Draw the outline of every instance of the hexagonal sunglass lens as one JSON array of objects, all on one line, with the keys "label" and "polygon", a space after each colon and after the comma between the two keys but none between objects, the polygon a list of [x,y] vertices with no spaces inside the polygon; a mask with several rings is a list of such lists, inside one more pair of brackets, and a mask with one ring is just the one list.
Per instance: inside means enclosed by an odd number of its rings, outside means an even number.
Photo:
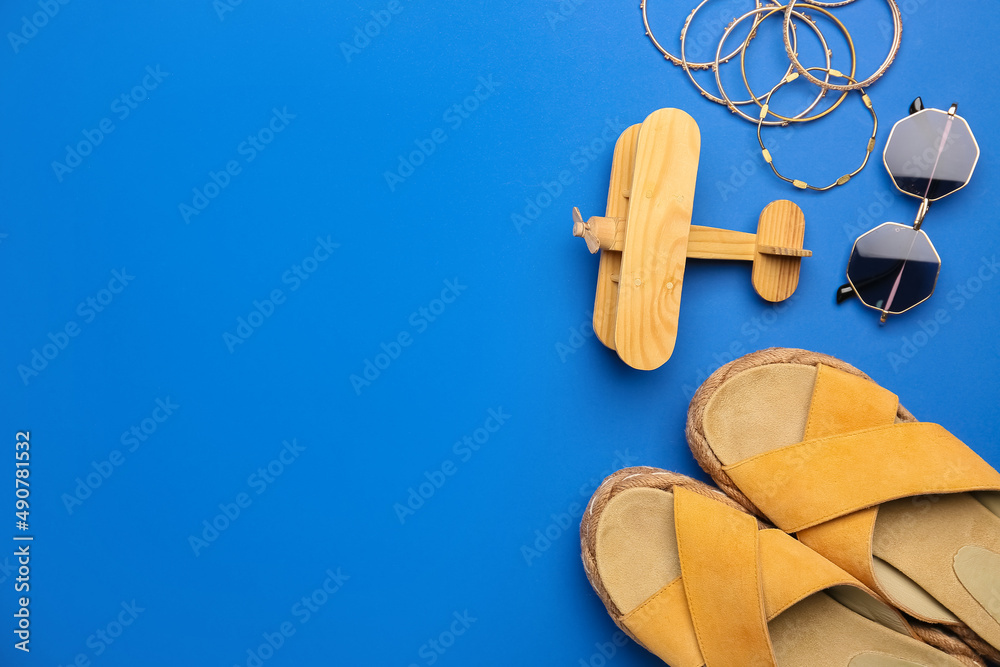
[{"label": "hexagonal sunglass lens", "polygon": [[895,223],[886,223],[861,236],[856,243],[848,267],[848,277],[857,294],[866,305],[893,314],[898,314],[920,303],[933,293],[940,267],[940,260],[926,233]]},{"label": "hexagonal sunglass lens", "polygon": [[926,109],[899,121],[894,127],[884,153],[885,164],[897,187],[907,193],[919,197],[936,200],[962,187],[969,181],[979,156],[979,149],[971,130],[964,119],[936,109]]}]

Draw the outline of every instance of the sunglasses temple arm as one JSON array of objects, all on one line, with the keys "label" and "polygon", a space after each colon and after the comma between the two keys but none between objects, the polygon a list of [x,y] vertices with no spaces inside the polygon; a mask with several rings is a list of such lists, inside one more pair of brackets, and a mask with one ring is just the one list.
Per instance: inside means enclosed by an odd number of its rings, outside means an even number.
[{"label": "sunglasses temple arm", "polygon": [[[850,283],[846,283],[837,289],[836,298],[837,303],[839,304],[851,298],[856,298],[857,295]],[[882,309],[880,320],[880,325],[884,325],[887,321],[888,313]]]},{"label": "sunglasses temple arm", "polygon": [[[837,293],[837,304],[841,303],[846,300],[858,296],[851,283],[845,283],[838,288]],[[859,283],[860,286],[865,287],[893,274],[896,270],[896,265],[879,274]]]},{"label": "sunglasses temple arm", "polygon": [[856,297],[857,295],[850,283],[845,283],[838,288],[836,294],[836,301],[838,304],[842,303],[848,299]]}]

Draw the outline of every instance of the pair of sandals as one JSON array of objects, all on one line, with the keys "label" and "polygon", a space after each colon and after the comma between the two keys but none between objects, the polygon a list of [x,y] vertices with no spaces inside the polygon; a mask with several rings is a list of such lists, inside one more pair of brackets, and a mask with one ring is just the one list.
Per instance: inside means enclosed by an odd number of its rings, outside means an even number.
[{"label": "pair of sandals", "polygon": [[939,425],[917,421],[892,395],[859,370],[835,358],[802,350],[776,348],[747,355],[717,370],[696,393],[688,415],[687,436],[694,455],[722,491],[686,476],[649,467],[626,468],[608,477],[592,496],[580,526],[585,572],[613,619],[629,636],[673,667],[931,667],[982,667],[1000,656],[1000,474]]}]

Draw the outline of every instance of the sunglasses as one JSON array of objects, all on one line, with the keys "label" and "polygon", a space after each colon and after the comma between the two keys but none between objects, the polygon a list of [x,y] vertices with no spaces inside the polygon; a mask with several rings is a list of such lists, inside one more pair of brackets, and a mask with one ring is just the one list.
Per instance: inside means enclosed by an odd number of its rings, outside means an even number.
[{"label": "sunglasses", "polygon": [[932,203],[962,188],[969,182],[979,157],[979,147],[966,120],[956,113],[957,105],[953,104],[948,111],[924,107],[919,96],[910,107],[910,115],[895,124],[887,141],[883,158],[885,166],[897,190],[922,200],[913,225],[886,222],[860,236],[854,243],[847,269],[848,282],[837,290],[837,303],[856,295],[865,306],[881,312],[880,322],[884,324],[888,316],[900,314],[927,300],[934,292],[941,265],[940,257],[921,226]]}]

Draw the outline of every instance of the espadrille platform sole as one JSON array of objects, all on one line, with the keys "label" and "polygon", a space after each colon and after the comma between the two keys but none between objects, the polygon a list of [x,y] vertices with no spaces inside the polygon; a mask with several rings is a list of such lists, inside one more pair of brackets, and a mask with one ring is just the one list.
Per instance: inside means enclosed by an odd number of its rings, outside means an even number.
[{"label": "espadrille platform sole", "polygon": [[692,398],[687,427],[688,441],[698,462],[732,499],[833,561],[899,609],[924,622],[943,625],[993,661],[1000,660],[1000,528],[1000,474],[940,425],[917,421],[892,394],[857,369],[833,357],[803,350],[776,348],[747,355],[717,370]]},{"label": "espadrille platform sole", "polygon": [[615,622],[632,638],[673,667],[775,667],[956,667],[978,663],[954,658],[918,640],[902,616],[882,602],[852,576],[778,529],[768,528],[717,490],[685,476],[652,468],[627,468],[612,475],[596,490],[584,514],[580,532],[586,574]]}]

